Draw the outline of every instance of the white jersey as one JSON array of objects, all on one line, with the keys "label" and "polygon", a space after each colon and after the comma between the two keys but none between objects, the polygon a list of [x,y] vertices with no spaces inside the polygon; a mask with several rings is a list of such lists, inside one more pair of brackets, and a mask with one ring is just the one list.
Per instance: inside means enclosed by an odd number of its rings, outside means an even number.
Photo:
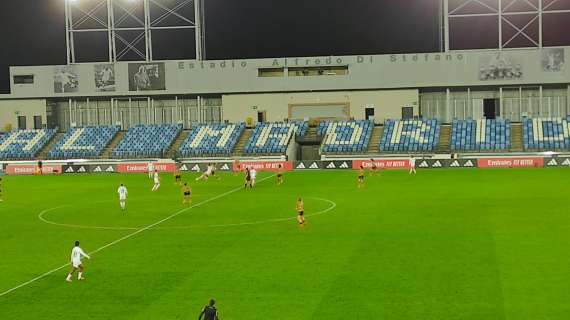
[{"label": "white jersey", "polygon": [[77,246],[72,249],[71,258],[72,265],[77,268],[80,264],[81,266],[81,261],[82,257],[84,257],[91,258],[79,247]]},{"label": "white jersey", "polygon": [[154,170],[154,166],[152,162],[149,162],[147,168],[148,166],[148,171],[151,172],[155,171]]},{"label": "white jersey", "polygon": [[256,179],[257,171],[255,169],[251,169],[250,171],[251,179],[254,180]]},{"label": "white jersey", "polygon": [[154,182],[155,184],[159,184],[160,182],[159,176],[158,172],[155,172],[154,175]]},{"label": "white jersey", "polygon": [[411,167],[415,167],[416,163],[416,159],[415,158],[411,158],[409,161]]},{"label": "white jersey", "polygon": [[119,198],[122,200],[126,199],[128,194],[127,188],[124,186],[120,186],[117,191],[119,195]]}]

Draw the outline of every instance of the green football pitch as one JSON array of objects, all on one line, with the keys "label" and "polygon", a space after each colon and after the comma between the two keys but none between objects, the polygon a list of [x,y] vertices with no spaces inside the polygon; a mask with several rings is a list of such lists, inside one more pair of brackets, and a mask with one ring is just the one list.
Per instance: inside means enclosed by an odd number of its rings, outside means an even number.
[{"label": "green football pitch", "polygon": [[[286,173],[283,186],[276,186],[273,174],[261,172],[254,190],[242,190],[242,175],[222,174],[222,180],[194,181],[196,174],[183,175],[194,191],[192,207],[182,206],[180,190],[170,175],[163,175],[161,190],[151,193],[152,181],[145,175],[83,175],[3,177],[4,201],[0,203],[0,319],[195,319],[210,298],[216,299],[222,320],[287,319],[451,319],[570,320],[570,232],[569,169],[491,170],[422,170],[414,177],[403,171],[382,172],[380,177],[367,177],[364,189],[356,189],[356,171],[314,171]],[[74,240],[81,240],[81,246],[93,259],[84,261],[86,281],[64,282]],[[308,225],[302,230],[295,221],[295,201],[298,196],[304,197]],[[129,189],[128,211],[120,211],[116,191],[122,181]]]}]

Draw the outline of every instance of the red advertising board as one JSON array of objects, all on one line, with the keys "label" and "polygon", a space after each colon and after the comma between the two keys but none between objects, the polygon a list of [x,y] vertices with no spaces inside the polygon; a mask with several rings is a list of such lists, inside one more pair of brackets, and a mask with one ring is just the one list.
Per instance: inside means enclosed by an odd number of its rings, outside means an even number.
[{"label": "red advertising board", "polygon": [[[117,171],[121,173],[148,173],[148,163],[121,163],[117,165]],[[163,163],[157,162],[153,163],[154,169],[160,172],[174,172],[176,168],[175,163]]]},{"label": "red advertising board", "polygon": [[370,169],[373,167],[374,163],[378,169],[409,169],[410,167],[409,159],[379,159],[374,161],[368,160],[353,160],[353,169],[359,169],[361,165],[365,169]]},{"label": "red advertising board", "polygon": [[246,162],[240,162],[238,167],[234,162],[233,167],[233,171],[243,171],[246,167],[253,168],[257,171],[278,171],[281,164],[283,171],[289,171],[293,170],[293,161],[248,161]]},{"label": "red advertising board", "polygon": [[482,158],[478,159],[478,168],[519,168],[540,167],[544,167],[544,158],[540,157],[523,157],[519,158]]},{"label": "red advertising board", "polygon": [[[5,169],[5,173],[8,175],[32,175],[37,174],[37,165],[27,165],[9,164]],[[42,174],[62,174],[62,165],[48,165],[44,164],[42,167]]]}]

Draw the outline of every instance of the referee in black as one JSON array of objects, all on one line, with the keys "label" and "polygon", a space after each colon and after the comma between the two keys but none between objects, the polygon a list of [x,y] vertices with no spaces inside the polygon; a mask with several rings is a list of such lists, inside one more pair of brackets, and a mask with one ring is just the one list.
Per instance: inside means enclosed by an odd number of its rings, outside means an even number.
[{"label": "referee in black", "polygon": [[215,306],[215,300],[211,298],[208,305],[204,307],[198,319],[198,320],[202,320],[202,318],[205,320],[219,320],[219,318],[217,310]]}]

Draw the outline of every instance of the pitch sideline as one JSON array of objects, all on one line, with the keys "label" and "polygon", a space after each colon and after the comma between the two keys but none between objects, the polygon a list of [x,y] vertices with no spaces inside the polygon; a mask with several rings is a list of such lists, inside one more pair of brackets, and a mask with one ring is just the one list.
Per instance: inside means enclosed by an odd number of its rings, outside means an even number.
[{"label": "pitch sideline", "polygon": [[[95,254],[105,249],[118,243],[128,239],[136,235],[172,219],[173,218],[191,209],[216,200],[238,191],[243,190],[243,187],[239,187],[231,190],[209,199],[203,201],[187,208],[182,209],[174,213],[169,216],[147,226],[139,229],[122,237],[107,244],[89,253],[91,255]],[[69,263],[66,264],[51,270],[43,274],[25,282],[17,286],[0,293],[0,298],[12,292],[28,285],[44,278],[64,268],[69,266]],[[276,175],[271,175],[259,180],[260,183],[271,178]]]}]

